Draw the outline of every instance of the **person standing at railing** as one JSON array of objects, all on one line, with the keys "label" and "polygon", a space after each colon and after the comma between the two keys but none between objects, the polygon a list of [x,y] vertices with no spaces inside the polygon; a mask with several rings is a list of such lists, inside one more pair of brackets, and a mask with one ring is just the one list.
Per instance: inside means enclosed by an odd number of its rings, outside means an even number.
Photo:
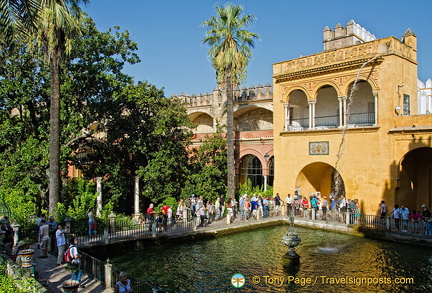
[{"label": "person standing at railing", "polygon": [[303,197],[302,204],[301,208],[303,209],[303,217],[306,218],[308,217],[308,211],[309,203],[306,197]]},{"label": "person standing at railing", "polygon": [[179,199],[176,212],[177,221],[181,221],[183,217],[183,200],[181,199]]},{"label": "person standing at railing", "polygon": [[327,197],[325,196],[323,196],[322,205],[321,203],[322,215],[322,220],[324,220],[325,222],[327,215],[327,210],[328,204]]},{"label": "person standing at railing", "polygon": [[409,209],[404,206],[401,206],[400,213],[401,213],[402,223],[402,232],[408,232],[408,227],[409,213]]},{"label": "person standing at railing", "polygon": [[289,217],[290,213],[294,210],[292,210],[294,201],[294,198],[289,194],[288,193],[286,200],[287,210],[287,214]]},{"label": "person standing at railing", "polygon": [[423,208],[423,211],[421,217],[422,219],[425,223],[426,230],[425,231],[425,235],[432,235],[432,216],[430,212],[425,204],[424,203],[421,207]]},{"label": "person standing at railing", "polygon": [[240,210],[240,220],[244,220],[245,218],[245,208],[244,206],[246,198],[246,194],[243,194],[240,199],[239,202],[240,208],[239,206]]},{"label": "person standing at railing", "polygon": [[416,211],[418,210],[413,210],[411,214],[411,218],[413,222],[414,229],[414,233],[418,233],[419,229],[418,230],[419,224],[419,220],[421,216],[420,212]]},{"label": "person standing at railing", "polygon": [[94,215],[94,210],[95,209],[91,208],[88,213],[88,234],[89,236],[94,235],[96,235],[96,223]]},{"label": "person standing at railing", "polygon": [[274,196],[275,212],[275,216],[279,216],[280,209],[281,203],[281,199],[278,193],[277,193],[275,197]]},{"label": "person standing at railing", "polygon": [[400,209],[398,204],[395,204],[394,207],[393,211],[390,212],[390,214],[393,214],[393,217],[395,221],[395,225],[397,230],[399,231],[400,227],[400,222],[401,216]]},{"label": "person standing at railing", "polygon": [[147,215],[146,213],[147,221],[149,226],[149,230],[150,232],[152,231],[152,227],[154,222],[154,216],[155,212],[153,208],[154,206],[154,205],[152,202],[149,206],[149,208],[147,210]]},{"label": "person standing at railing", "polygon": [[216,200],[215,205],[215,209],[216,213],[215,220],[219,220],[221,217],[220,201],[220,200],[219,196]]},{"label": "person standing at railing", "polygon": [[387,212],[387,210],[386,205],[384,200],[382,200],[380,204],[380,217],[383,225],[385,225],[385,220]]},{"label": "person standing at railing", "polygon": [[129,293],[133,292],[133,289],[130,280],[129,280],[127,275],[125,272],[121,272],[119,275],[119,279],[120,279],[116,284],[114,291],[114,293]]}]

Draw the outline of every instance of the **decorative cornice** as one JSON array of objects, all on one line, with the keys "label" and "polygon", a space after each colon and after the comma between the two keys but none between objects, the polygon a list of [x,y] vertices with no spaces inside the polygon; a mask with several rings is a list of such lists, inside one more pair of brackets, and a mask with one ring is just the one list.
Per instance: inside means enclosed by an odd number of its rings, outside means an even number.
[{"label": "decorative cornice", "polygon": [[[354,69],[359,69],[364,63],[368,62],[371,58],[362,58],[364,59],[359,59],[341,63],[332,64],[328,65],[289,73],[277,75],[274,75],[275,82],[279,83],[299,79],[303,79],[303,78],[326,74],[334,72],[343,71]],[[374,60],[368,63],[368,66],[380,64],[384,59],[383,57],[379,57]]]}]

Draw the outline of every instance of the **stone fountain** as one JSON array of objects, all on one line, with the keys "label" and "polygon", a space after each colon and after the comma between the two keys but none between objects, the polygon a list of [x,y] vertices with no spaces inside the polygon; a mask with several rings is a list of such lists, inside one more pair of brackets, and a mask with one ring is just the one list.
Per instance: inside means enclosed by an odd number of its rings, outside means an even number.
[{"label": "stone fountain", "polygon": [[291,213],[289,217],[290,221],[290,227],[289,229],[283,237],[282,239],[282,243],[287,246],[288,246],[288,251],[283,257],[285,260],[285,264],[288,265],[296,265],[300,263],[300,256],[296,253],[295,248],[297,246],[301,244],[301,240],[298,236],[298,233],[295,232],[294,227],[294,215]]}]

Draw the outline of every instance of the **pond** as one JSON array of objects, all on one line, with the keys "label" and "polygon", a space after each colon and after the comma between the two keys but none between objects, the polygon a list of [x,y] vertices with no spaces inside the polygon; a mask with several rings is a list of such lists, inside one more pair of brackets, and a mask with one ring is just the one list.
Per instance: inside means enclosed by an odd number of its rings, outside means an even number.
[{"label": "pond", "polygon": [[[199,240],[178,244],[174,243],[121,254],[117,252],[109,256],[112,263],[117,267],[136,277],[146,280],[153,284],[158,283],[166,288],[171,288],[173,292],[348,292],[432,292],[432,251],[427,248],[387,242],[381,242],[345,234],[295,227],[303,243],[295,249],[301,257],[299,266],[284,267],[282,257],[287,251],[287,247],[280,242],[289,226],[278,226],[218,237],[210,240]],[[235,289],[230,280],[236,273],[244,276],[245,282],[241,289]],[[241,281],[235,285],[242,285]]]}]

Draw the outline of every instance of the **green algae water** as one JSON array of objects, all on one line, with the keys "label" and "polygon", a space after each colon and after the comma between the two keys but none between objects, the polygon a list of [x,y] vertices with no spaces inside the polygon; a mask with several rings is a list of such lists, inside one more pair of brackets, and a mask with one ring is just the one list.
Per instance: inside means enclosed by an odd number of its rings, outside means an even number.
[{"label": "green algae water", "polygon": [[[179,244],[170,244],[127,253],[111,255],[110,260],[115,266],[134,276],[148,281],[153,284],[158,283],[172,292],[349,292],[432,292],[432,249],[395,243],[381,242],[349,235],[303,228],[295,228],[303,242],[295,249],[301,257],[299,267],[285,267],[282,256],[287,252],[287,247],[280,242],[289,226],[278,226],[218,237],[210,240],[200,240]],[[235,285],[242,288],[235,288],[231,282],[232,277],[237,274],[244,276],[244,280],[235,279]]]}]

